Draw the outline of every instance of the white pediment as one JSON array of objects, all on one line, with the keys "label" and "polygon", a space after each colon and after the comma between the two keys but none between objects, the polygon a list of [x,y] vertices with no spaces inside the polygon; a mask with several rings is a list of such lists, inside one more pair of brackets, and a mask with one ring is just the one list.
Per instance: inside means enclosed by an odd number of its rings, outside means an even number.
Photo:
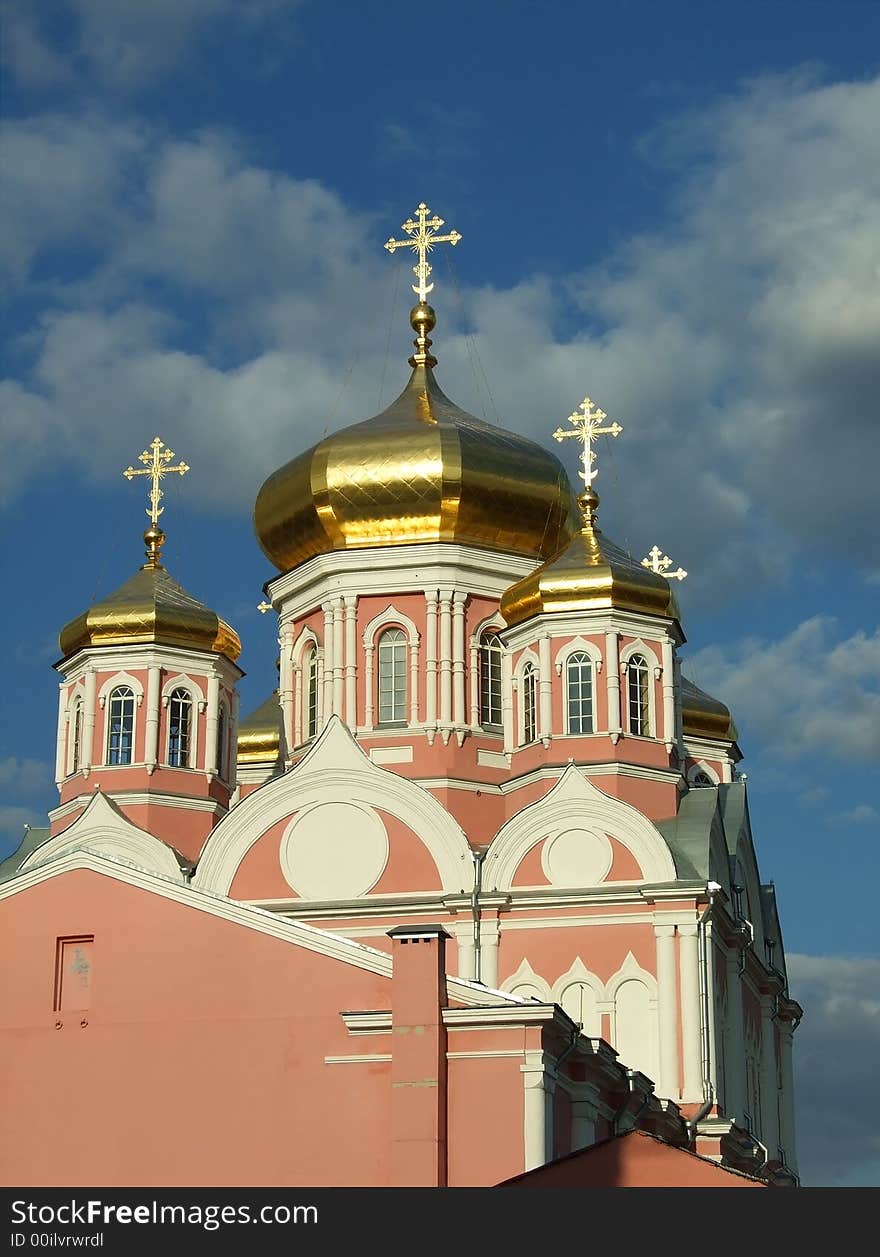
[{"label": "white pediment", "polygon": [[166,844],[128,820],[118,807],[100,791],[96,791],[82,813],[67,829],[36,848],[22,864],[21,871],[28,870],[46,862],[76,851],[88,851],[108,858],[117,860],[177,881],[184,881],[180,865],[172,849]]}]

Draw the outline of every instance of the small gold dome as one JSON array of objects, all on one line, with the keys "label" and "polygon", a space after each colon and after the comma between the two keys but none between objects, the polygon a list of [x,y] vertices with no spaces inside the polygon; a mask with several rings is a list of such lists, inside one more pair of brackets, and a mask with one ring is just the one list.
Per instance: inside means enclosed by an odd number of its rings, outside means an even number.
[{"label": "small gold dome", "polygon": [[681,681],[682,718],[684,735],[733,742],[737,741],[738,733],[729,708],[719,700],[705,693],[688,678],[682,675]]},{"label": "small gold dome", "polygon": [[279,699],[279,692],[276,690],[254,711],[239,723],[237,742],[237,760],[239,764],[273,762],[278,759],[281,741],[281,724],[282,714]]},{"label": "small gold dome", "polygon": [[67,657],[82,647],[151,643],[214,652],[234,661],[241,652],[240,639],[231,626],[184,590],[160,565],[147,562],[130,580],[69,623],[60,631],[59,642],[62,656]]},{"label": "small gold dome", "polygon": [[581,528],[570,542],[555,556],[509,588],[502,596],[500,610],[510,628],[541,613],[558,613],[597,608],[615,608],[679,619],[679,610],[670,583],[663,577],[644,567],[621,548],[603,536],[595,523],[595,512],[599,499],[595,491],[588,491],[577,499],[582,511]]},{"label": "small gold dome", "polygon": [[541,559],[555,552],[577,526],[572,514],[572,491],[562,463],[535,442],[468,414],[444,396],[434,377],[426,332],[433,324],[433,310],[418,305],[412,314],[421,331],[410,380],[400,396],[381,414],[331,435],[272,474],[259,491],[254,512],[255,531],[264,553],[281,572],[289,571],[316,555],[346,549],[427,542],[453,542]]}]

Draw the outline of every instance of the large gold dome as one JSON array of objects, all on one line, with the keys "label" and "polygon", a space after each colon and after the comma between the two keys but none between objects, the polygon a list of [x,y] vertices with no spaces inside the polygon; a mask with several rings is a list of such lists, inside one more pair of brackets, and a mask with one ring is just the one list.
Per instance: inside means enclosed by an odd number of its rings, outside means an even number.
[{"label": "large gold dome", "polygon": [[572,491],[562,463],[538,444],[466,413],[446,397],[434,378],[425,330],[433,328],[433,310],[418,305],[412,313],[413,326],[422,329],[410,380],[398,398],[381,414],[329,436],[273,473],[261,487],[254,509],[254,526],[263,552],[280,571],[288,571],[318,554],[365,547],[444,541],[543,559],[557,551],[577,525],[572,512]]}]

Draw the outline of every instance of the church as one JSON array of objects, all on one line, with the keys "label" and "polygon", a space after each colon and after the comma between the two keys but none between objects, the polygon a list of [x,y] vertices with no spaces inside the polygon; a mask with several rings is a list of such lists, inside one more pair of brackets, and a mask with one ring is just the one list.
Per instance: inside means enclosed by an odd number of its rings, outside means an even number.
[{"label": "church", "polygon": [[124,476],[150,484],[145,561],[129,580],[61,629],[55,766],[60,803],[0,868],[0,909],[16,962],[3,967],[3,1175],[7,1183],[124,1186],[392,1186],[599,1185],[612,1149],[621,1185],[797,1185],[791,1043],[803,1011],[789,993],[773,884],[761,883],[732,712],[681,673],[685,636],[674,586],[687,575],[656,547],[637,559],[602,533],[595,440],[623,432],[588,396],[552,437],[580,443],[580,493],[551,449],[465,412],[443,393],[435,373],[430,251],[461,239],[423,204],[384,247],[416,255],[410,380],[389,407],[298,451],[261,486],[253,510],[257,540],[273,570],[261,609],[278,618],[278,686],[253,713],[239,716],[237,631],[174,580],[163,564],[162,477],[190,470],[157,437]]}]

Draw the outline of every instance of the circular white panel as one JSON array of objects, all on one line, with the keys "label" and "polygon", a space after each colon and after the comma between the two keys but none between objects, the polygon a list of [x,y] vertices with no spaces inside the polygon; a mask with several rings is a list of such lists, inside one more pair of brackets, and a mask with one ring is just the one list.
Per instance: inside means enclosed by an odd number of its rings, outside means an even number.
[{"label": "circular white panel", "polygon": [[366,894],[378,881],[387,863],[389,848],[387,832],[379,816],[369,807],[345,802],[331,802],[315,806],[296,817],[286,830],[281,843],[281,866],[286,882],[305,899],[351,899]]},{"label": "circular white panel", "polygon": [[579,828],[567,830],[545,841],[542,853],[542,867],[551,885],[563,887],[581,887],[594,885],[603,881],[610,869],[613,855],[611,845],[606,836],[600,832]]}]

